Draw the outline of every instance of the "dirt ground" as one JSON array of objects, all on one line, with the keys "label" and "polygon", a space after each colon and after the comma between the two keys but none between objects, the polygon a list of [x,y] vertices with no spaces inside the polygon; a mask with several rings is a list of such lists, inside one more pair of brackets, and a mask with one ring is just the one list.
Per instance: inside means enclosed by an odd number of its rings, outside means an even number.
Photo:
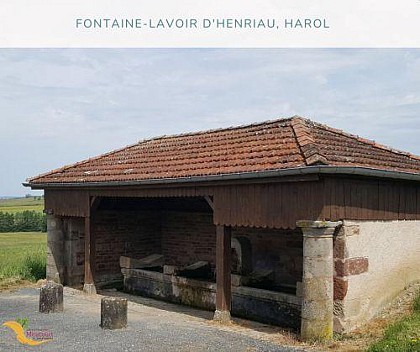
[{"label": "dirt ground", "polygon": [[[309,344],[299,341],[298,335],[292,331],[268,325],[241,319],[234,318],[232,324],[220,325],[212,320],[212,312],[202,311],[136,296],[129,295],[114,290],[100,291],[101,295],[87,296],[79,291],[65,288],[68,295],[77,296],[86,300],[97,301],[104,295],[109,296],[120,296],[128,298],[132,309],[136,307],[147,307],[145,311],[141,308],[141,314],[149,313],[148,309],[157,309],[165,312],[165,316],[175,319],[177,314],[183,314],[183,319],[187,319],[192,324],[207,325],[210,329],[215,329],[221,333],[232,334],[264,343],[268,343],[270,347],[275,346],[284,347],[288,345],[291,349],[313,351],[337,351],[341,352],[364,351],[371,344],[380,338],[389,324],[398,320],[410,312],[412,303],[416,295],[420,290],[420,282],[410,286],[404,291],[390,304],[386,307],[367,324],[348,334],[342,335],[336,335],[332,342],[325,344]],[[16,283],[0,290],[2,294],[22,287],[22,283]],[[25,287],[39,287],[43,282],[36,284],[23,283]]]},{"label": "dirt ground", "polygon": [[[417,293],[420,292],[420,282],[409,286],[388,305],[375,316],[371,321],[350,333],[341,335],[336,334],[332,342],[325,344],[308,344],[299,340],[299,336],[295,332],[277,327],[262,324],[251,321],[234,318],[231,324],[218,327],[227,331],[235,331],[260,339],[283,345],[293,346],[307,350],[320,351],[337,351],[342,352],[365,351],[370,345],[378,340],[382,337],[387,326],[405,316],[411,311],[411,307]],[[210,320],[207,324],[218,324]]]}]

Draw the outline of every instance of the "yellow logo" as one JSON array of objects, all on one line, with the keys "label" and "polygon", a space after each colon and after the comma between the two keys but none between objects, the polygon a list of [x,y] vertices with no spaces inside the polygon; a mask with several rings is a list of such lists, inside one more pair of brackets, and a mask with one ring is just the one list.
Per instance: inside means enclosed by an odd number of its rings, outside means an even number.
[{"label": "yellow logo", "polygon": [[17,340],[22,344],[33,346],[41,345],[42,344],[48,342],[52,340],[52,338],[45,339],[41,340],[37,340],[29,338],[26,336],[25,331],[22,325],[16,321],[6,321],[6,322],[2,324],[2,325],[7,327],[14,331],[16,335]]}]

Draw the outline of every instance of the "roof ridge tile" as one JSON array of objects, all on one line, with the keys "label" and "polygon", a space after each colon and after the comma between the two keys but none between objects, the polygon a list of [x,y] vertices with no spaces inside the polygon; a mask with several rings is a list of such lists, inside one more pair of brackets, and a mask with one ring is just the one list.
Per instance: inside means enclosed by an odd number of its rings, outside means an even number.
[{"label": "roof ridge tile", "polygon": [[305,161],[306,165],[309,166],[317,164],[323,164],[328,165],[328,161],[326,157],[322,155],[312,134],[311,128],[308,126],[308,122],[312,122],[308,119],[306,119],[299,116],[294,116],[291,120],[291,124],[295,134],[297,142]]}]

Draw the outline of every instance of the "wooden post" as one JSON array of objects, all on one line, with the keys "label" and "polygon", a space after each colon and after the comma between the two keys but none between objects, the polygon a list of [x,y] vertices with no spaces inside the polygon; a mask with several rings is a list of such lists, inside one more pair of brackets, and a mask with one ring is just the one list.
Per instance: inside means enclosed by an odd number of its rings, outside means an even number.
[{"label": "wooden post", "polygon": [[85,219],[85,263],[84,286],[83,288],[84,292],[91,294],[95,294],[96,290],[93,278],[92,267],[93,257],[94,253],[94,249],[93,242],[91,236],[91,231],[90,204],[89,200],[88,207],[88,213]]},{"label": "wooden post", "polygon": [[231,297],[231,228],[225,226],[217,225],[216,228],[216,309],[214,317],[214,320],[225,322],[230,321]]}]

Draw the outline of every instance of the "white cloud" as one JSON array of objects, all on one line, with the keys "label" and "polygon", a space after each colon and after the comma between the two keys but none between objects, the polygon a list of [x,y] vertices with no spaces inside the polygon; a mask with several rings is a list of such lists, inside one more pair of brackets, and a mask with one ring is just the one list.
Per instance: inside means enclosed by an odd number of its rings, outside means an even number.
[{"label": "white cloud", "polygon": [[28,191],[19,185],[26,177],[153,136],[237,125],[298,114],[398,148],[420,154],[418,139],[420,132],[420,98],[418,86],[420,78],[420,50],[351,50],[261,49],[255,50],[165,49],[132,49],[128,50],[106,49],[79,49],[11,50],[0,50],[0,148],[9,152],[0,156],[0,162],[4,170],[14,170],[12,175],[5,174],[0,181],[0,194],[24,194]]}]

